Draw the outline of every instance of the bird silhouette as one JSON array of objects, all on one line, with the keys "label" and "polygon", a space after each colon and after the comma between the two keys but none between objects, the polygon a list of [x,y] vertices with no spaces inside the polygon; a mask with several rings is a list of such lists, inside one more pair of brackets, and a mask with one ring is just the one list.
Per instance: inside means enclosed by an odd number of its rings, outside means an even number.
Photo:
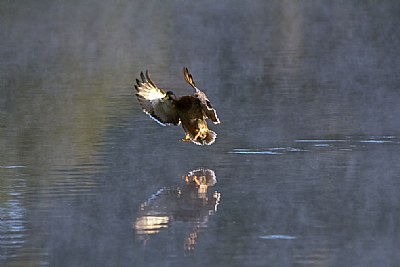
[{"label": "bird silhouette", "polygon": [[210,130],[207,125],[206,119],[210,119],[215,124],[221,123],[215,111],[204,92],[197,88],[190,73],[186,67],[182,69],[185,81],[195,90],[193,95],[177,96],[171,91],[165,91],[159,88],[151,79],[146,69],[146,74],[140,73],[140,80],[136,78],[136,84],[135,86],[137,99],[144,112],[160,124],[164,126],[169,125],[179,125],[181,124],[186,134],[180,141],[189,141],[199,145],[210,145],[214,143],[217,135],[214,131]]}]

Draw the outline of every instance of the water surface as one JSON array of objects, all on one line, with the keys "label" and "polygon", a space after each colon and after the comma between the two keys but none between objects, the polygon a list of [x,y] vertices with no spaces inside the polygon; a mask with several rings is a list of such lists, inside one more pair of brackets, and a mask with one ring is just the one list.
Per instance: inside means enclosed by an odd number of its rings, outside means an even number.
[{"label": "water surface", "polygon": [[[78,3],[43,1],[36,3],[14,1],[0,4],[0,140],[0,265],[9,266],[359,266],[397,266],[399,261],[400,151],[399,59],[400,37],[398,33],[400,5],[395,2],[346,2],[254,1],[250,3],[205,1],[197,3],[171,1],[167,3],[86,1]],[[209,127],[218,133],[216,143],[206,148],[177,141],[185,135],[180,127],[161,127],[142,112],[133,94],[132,84],[141,71],[148,69],[156,84],[179,95],[191,92],[180,75],[183,66],[189,67],[197,85],[207,93],[222,122]]]}]

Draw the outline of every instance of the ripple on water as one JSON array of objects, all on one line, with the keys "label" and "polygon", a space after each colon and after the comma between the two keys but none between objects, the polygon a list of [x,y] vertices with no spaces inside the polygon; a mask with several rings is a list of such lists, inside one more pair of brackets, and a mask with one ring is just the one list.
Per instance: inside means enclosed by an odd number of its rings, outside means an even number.
[{"label": "ripple on water", "polygon": [[354,144],[361,143],[382,144],[387,143],[400,144],[400,137],[395,136],[391,135],[385,135],[383,136],[346,136],[345,138],[341,139],[296,139],[295,142],[298,143],[314,143],[319,146],[324,146],[322,145],[328,146],[329,144],[336,143],[349,143]]},{"label": "ripple on water", "polygon": [[293,240],[297,238],[295,236],[285,235],[263,235],[258,237],[259,239],[270,240]]},{"label": "ripple on water", "polygon": [[273,147],[264,150],[245,148],[237,148],[230,151],[227,153],[234,154],[255,155],[282,155],[295,152],[305,152],[309,151],[301,148],[289,147]]},{"label": "ripple on water", "polygon": [[391,144],[395,145],[400,144],[400,138],[392,135],[386,135],[384,136],[345,136],[344,138],[332,139],[298,139],[294,140],[295,145],[297,142],[298,146],[293,145],[281,147],[273,147],[265,149],[241,148],[235,148],[227,152],[230,154],[253,155],[283,155],[292,153],[297,152],[306,152],[321,151],[322,148],[324,151],[329,150],[352,151],[360,147],[364,147],[370,144]]},{"label": "ripple on water", "polygon": [[[26,184],[23,179],[19,178],[18,174],[11,170],[3,170],[6,169],[15,169],[9,166],[5,166],[8,168],[2,168],[3,172],[0,175],[3,179],[0,183],[0,237],[0,261],[3,257],[4,259],[11,255],[26,242],[27,235],[26,222],[26,209],[24,205],[24,197],[23,193],[26,189]],[[9,177],[15,178],[11,183],[8,177]]]},{"label": "ripple on water", "polygon": [[394,141],[388,140],[361,140],[358,142],[363,143],[373,143],[377,144],[388,143],[395,143]]},{"label": "ripple on water", "polygon": [[5,166],[0,166],[0,169],[15,169],[20,168],[24,168],[27,166],[17,165],[9,165]]}]

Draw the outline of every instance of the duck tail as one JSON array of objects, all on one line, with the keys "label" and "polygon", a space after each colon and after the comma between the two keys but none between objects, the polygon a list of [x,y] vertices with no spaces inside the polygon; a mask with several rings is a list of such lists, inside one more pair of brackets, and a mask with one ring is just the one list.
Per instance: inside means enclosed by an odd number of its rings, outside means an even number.
[{"label": "duck tail", "polygon": [[199,146],[206,145],[210,145],[214,143],[217,135],[214,131],[208,129],[207,132],[206,136],[203,138],[199,138],[199,137],[195,139],[191,138],[190,140],[197,145],[201,145]]},{"label": "duck tail", "polygon": [[206,138],[204,140],[204,144],[206,145],[210,145],[214,143],[217,135],[214,131],[210,130],[208,130],[207,133]]}]

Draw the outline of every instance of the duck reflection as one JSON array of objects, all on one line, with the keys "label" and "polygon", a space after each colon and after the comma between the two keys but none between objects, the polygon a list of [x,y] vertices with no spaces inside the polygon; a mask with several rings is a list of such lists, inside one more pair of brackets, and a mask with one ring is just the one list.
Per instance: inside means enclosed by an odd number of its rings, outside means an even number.
[{"label": "duck reflection", "polygon": [[184,184],[179,188],[161,188],[145,202],[140,205],[137,219],[133,222],[136,238],[146,244],[150,237],[171,226],[172,222],[185,222],[190,229],[183,242],[185,251],[190,251],[194,249],[201,229],[207,227],[209,216],[213,215],[217,210],[220,200],[220,193],[216,191],[209,194],[207,189],[217,184],[216,176],[213,170],[200,168],[189,172],[188,174],[182,177]]}]

